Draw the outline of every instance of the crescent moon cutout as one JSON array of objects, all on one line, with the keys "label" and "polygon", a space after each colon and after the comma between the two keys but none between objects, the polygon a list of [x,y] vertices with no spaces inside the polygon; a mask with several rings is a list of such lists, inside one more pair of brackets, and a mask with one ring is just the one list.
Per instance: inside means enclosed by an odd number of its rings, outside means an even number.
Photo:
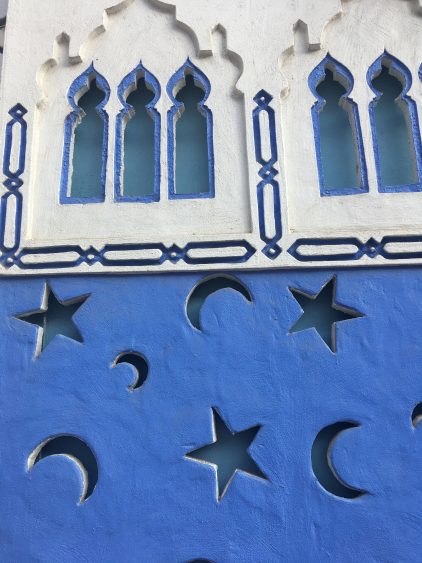
[{"label": "crescent moon cutout", "polygon": [[313,444],[311,456],[313,472],[321,486],[328,492],[338,497],[349,499],[355,499],[367,493],[366,492],[352,487],[348,485],[339,477],[332,464],[331,455],[333,444],[340,434],[350,429],[359,427],[358,424],[350,422],[338,422],[322,429],[317,436]]},{"label": "crescent moon cutout", "polygon": [[229,288],[241,293],[248,302],[252,302],[252,297],[250,292],[246,286],[242,284],[239,280],[232,276],[225,275],[223,276],[215,276],[206,278],[198,283],[189,296],[186,305],[186,314],[192,326],[201,331],[200,315],[202,307],[208,297],[212,294],[223,289]]},{"label": "crescent moon cutout", "polygon": [[412,423],[415,428],[422,420],[422,403],[419,403],[414,409],[412,413]]},{"label": "crescent moon cutout", "polygon": [[147,378],[149,369],[148,364],[144,356],[139,353],[135,352],[124,352],[119,355],[116,359],[113,364],[113,368],[120,364],[127,364],[131,366],[136,374],[136,378],[133,384],[129,385],[128,388],[129,391],[134,391],[142,386],[145,382]]},{"label": "crescent moon cutout", "polygon": [[32,470],[36,464],[48,457],[60,455],[65,456],[72,460],[78,467],[81,473],[83,483],[82,492],[79,503],[85,502],[92,494],[96,486],[98,479],[98,466],[97,461],[90,447],[80,439],[74,436],[68,435],[61,435],[49,439],[43,442],[35,448],[28,458],[28,470]]}]

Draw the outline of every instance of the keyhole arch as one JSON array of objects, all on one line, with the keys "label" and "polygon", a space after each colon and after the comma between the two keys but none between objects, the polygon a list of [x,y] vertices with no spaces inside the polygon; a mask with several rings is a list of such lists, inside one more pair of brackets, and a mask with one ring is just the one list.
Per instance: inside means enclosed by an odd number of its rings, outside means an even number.
[{"label": "keyhole arch", "polygon": [[173,105],[168,112],[168,161],[169,199],[204,198],[214,197],[215,189],[213,130],[213,113],[206,104],[211,91],[211,84],[205,74],[188,59],[185,63],[171,78],[167,86],[167,93]]},{"label": "keyhole arch", "polygon": [[321,196],[329,196],[348,195],[368,192],[368,178],[358,106],[350,96],[354,86],[354,78],[348,69],[329,54],[316,66],[309,76],[308,83],[311,91],[317,100],[311,109],[314,132],[316,154]]},{"label": "keyhole arch", "polygon": [[72,110],[65,119],[64,134],[64,143],[60,192],[60,203],[88,203],[103,202],[105,198],[105,193],[108,153],[109,115],[105,109],[110,97],[110,88],[106,78],[96,71],[93,62],[88,69],[74,80],[68,92],[68,102]]},{"label": "keyhole arch", "polygon": [[408,94],[412,84],[412,76],[410,71],[400,60],[385,51],[370,67],[367,73],[367,82],[375,96],[371,102],[369,108],[375,162],[379,192],[413,192],[422,190],[422,155],[421,140],[416,103]]},{"label": "keyhole arch", "polygon": [[[115,201],[138,202],[155,202],[160,200],[161,166],[160,162],[161,144],[161,116],[156,106],[161,96],[161,87],[156,77],[144,67],[142,62],[123,79],[118,88],[118,97],[122,107],[116,120],[115,163]],[[138,182],[139,178],[143,178],[143,182]]]},{"label": "keyhole arch", "polygon": [[[186,111],[189,109],[196,108],[200,110],[205,116],[205,113],[202,108],[205,102],[206,92],[195,80],[192,74],[188,72],[185,75],[184,84],[179,84],[179,88],[175,97],[177,101],[181,103],[179,118]],[[190,90],[193,95],[188,95]]]}]

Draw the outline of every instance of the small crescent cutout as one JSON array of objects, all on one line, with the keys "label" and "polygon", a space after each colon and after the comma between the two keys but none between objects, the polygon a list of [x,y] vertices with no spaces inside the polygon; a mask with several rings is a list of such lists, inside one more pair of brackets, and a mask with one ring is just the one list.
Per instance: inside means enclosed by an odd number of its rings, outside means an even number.
[{"label": "small crescent cutout", "polygon": [[333,466],[331,458],[331,451],[335,441],[341,433],[350,429],[359,427],[359,424],[343,421],[327,426],[320,431],[314,441],[311,455],[313,472],[321,486],[328,492],[338,497],[349,499],[355,499],[367,493],[366,492],[352,487],[346,484],[338,475]]},{"label": "small crescent cutout", "polygon": [[134,370],[136,374],[135,382],[128,386],[128,391],[134,391],[140,388],[145,382],[147,378],[149,369],[148,363],[143,355],[137,352],[126,352],[119,354],[113,364],[113,368],[120,364],[127,364],[131,366]]},{"label": "small crescent cutout", "polygon": [[420,404],[417,404],[412,413],[412,423],[415,429],[422,420],[422,403],[418,403]]},{"label": "small crescent cutout", "polygon": [[28,470],[32,470],[35,465],[48,457],[60,455],[64,456],[72,460],[77,466],[81,473],[83,483],[82,492],[79,502],[83,503],[91,496],[97,484],[98,478],[98,466],[97,461],[90,447],[83,441],[77,437],[70,435],[60,435],[49,439],[43,442],[36,447],[30,455],[28,459]]},{"label": "small crescent cutout", "polygon": [[199,282],[190,294],[187,301],[186,308],[186,314],[192,326],[198,330],[201,330],[200,314],[203,306],[207,298],[212,294],[223,289],[232,289],[240,293],[248,302],[252,302],[252,297],[250,292],[246,286],[242,284],[239,280],[232,276],[226,275],[222,276],[218,276],[208,277]]}]

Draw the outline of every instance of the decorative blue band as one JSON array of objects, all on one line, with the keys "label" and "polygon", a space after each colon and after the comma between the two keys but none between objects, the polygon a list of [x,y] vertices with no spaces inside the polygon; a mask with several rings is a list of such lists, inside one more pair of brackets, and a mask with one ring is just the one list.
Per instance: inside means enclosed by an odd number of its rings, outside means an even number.
[{"label": "decorative blue band", "polygon": [[[279,183],[276,179],[278,171],[275,167],[278,160],[278,151],[277,147],[275,113],[270,104],[273,97],[263,89],[253,98],[257,106],[253,111],[253,120],[256,161],[261,167],[258,173],[261,179],[257,187],[257,191],[260,237],[266,246],[261,250],[269,259],[273,260],[279,256],[282,250],[278,243],[282,237],[282,226]],[[262,135],[260,117],[261,112],[265,112],[268,118],[269,136],[271,154],[269,159],[266,159],[262,150]],[[268,227],[266,223],[265,202],[265,191],[271,190],[273,206],[273,213],[274,221],[273,225],[274,235],[269,237],[268,233]]]},{"label": "decorative blue band", "polygon": [[[379,241],[372,237],[368,241],[364,242],[357,238],[304,239],[297,240],[288,250],[289,254],[297,260],[301,262],[330,262],[357,261],[366,256],[372,259],[376,258],[380,256],[387,260],[409,260],[422,258],[422,251],[409,249],[409,250],[392,251],[387,245],[398,244],[421,244],[418,248],[422,248],[422,235],[402,236],[388,236],[384,237]],[[323,252],[325,248],[334,248],[337,247],[343,247],[342,251],[336,252]],[[314,249],[311,254],[301,254],[305,247]],[[344,252],[344,246],[356,248],[348,252]],[[320,254],[316,253],[318,249],[322,250]]]},{"label": "decorative blue band", "polygon": [[[181,261],[191,265],[218,264],[241,264],[247,262],[257,251],[246,241],[240,241],[209,242],[191,242],[182,248],[176,245],[168,247],[160,243],[108,245],[99,250],[93,247],[84,250],[79,246],[65,245],[54,247],[44,247],[23,249],[16,254],[9,254],[8,261],[4,264],[8,268],[16,264],[21,270],[64,269],[71,269],[83,264],[90,266],[99,263],[105,267],[134,267],[159,266],[168,261],[175,264]],[[143,251],[157,251],[157,257],[139,258],[133,257],[134,253]],[[52,257],[48,262],[40,259],[43,257]],[[200,254],[195,257],[194,250],[201,250]],[[227,250],[226,255],[221,255],[221,250]],[[58,260],[53,260],[56,254]],[[40,260],[36,263],[37,256]],[[113,258],[109,257],[112,253]]]},{"label": "decorative blue band", "polygon": [[[3,183],[7,191],[1,198],[0,203],[0,240],[1,262],[7,264],[14,260],[13,255],[19,248],[20,244],[23,204],[23,200],[22,195],[19,191],[23,184],[23,181],[21,177],[25,170],[27,135],[27,124],[24,117],[28,111],[22,105],[18,103],[8,112],[12,119],[7,123],[5,135],[5,144],[3,162],[3,173],[6,179]],[[11,169],[11,157],[15,143],[19,143],[18,161],[16,170]],[[6,225],[13,226],[13,232],[6,242]],[[14,212],[14,217],[10,220],[9,214]]]}]

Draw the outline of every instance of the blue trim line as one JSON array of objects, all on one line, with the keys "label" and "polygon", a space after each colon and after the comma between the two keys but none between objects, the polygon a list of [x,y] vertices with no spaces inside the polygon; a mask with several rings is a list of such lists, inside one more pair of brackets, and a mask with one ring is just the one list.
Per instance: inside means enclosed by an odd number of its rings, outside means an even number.
[{"label": "blue trim line", "polygon": [[[411,87],[412,83],[412,76],[410,70],[400,61],[386,51],[369,67],[367,74],[367,81],[370,88],[375,93],[375,97],[371,102],[369,106],[369,111],[372,134],[373,144],[378,186],[378,191],[382,193],[409,192],[417,192],[422,191],[422,149],[417,107],[415,101],[407,94]],[[373,79],[382,71],[382,64],[385,60],[389,61],[391,69],[404,78],[405,82],[403,90],[400,96],[402,100],[408,107],[414,151],[419,182],[414,184],[387,186],[382,183],[379,151],[376,128],[375,113],[375,108],[382,95],[372,84]]]},{"label": "blue trim line", "polygon": [[[189,57],[184,65],[171,77],[167,85],[167,93],[173,105],[168,112],[167,116],[168,136],[168,173],[169,199],[190,199],[213,198],[215,195],[215,166],[214,153],[213,130],[213,116],[211,111],[205,104],[211,92],[211,83],[204,73],[191,62]],[[175,169],[176,117],[184,107],[184,104],[176,99],[174,92],[177,85],[184,79],[187,74],[191,75],[196,83],[199,83],[204,90],[205,94],[203,99],[198,105],[200,111],[206,117],[207,129],[208,163],[209,187],[209,191],[198,194],[177,194],[175,183]]]},{"label": "blue trim line", "polygon": [[[274,110],[270,105],[273,98],[268,92],[262,90],[254,97],[254,101],[257,105],[253,111],[253,120],[256,161],[261,167],[258,173],[261,179],[257,187],[258,210],[259,220],[260,238],[266,244],[262,251],[269,259],[273,260],[279,256],[282,250],[278,244],[282,237],[282,225],[279,182],[276,179],[279,171],[274,167],[278,161],[278,151],[277,146],[275,114]],[[275,234],[271,238],[267,234],[265,216],[265,200],[264,193],[266,189],[271,189],[273,198],[273,210]],[[263,155],[261,124],[259,118],[262,111],[268,115],[269,133],[271,156],[267,161]]]},{"label": "blue trim line", "polygon": [[[3,265],[8,268],[14,265],[23,270],[39,270],[58,269],[69,270],[83,264],[90,266],[99,263],[105,267],[130,267],[159,266],[168,261],[174,264],[182,261],[189,265],[220,264],[241,264],[246,262],[257,252],[247,241],[239,240],[232,241],[210,242],[190,242],[183,248],[176,245],[167,248],[163,243],[129,244],[109,244],[99,250],[92,246],[85,250],[76,245],[63,245],[55,247],[43,247],[22,249],[16,254],[10,253],[6,256],[7,260],[2,258]],[[78,255],[72,260],[63,260],[52,261],[48,263],[32,261],[28,264],[23,260],[27,257],[44,256],[54,256],[55,254],[66,255]],[[157,250],[162,254],[156,258],[125,258],[125,254],[143,250]],[[193,258],[189,255],[190,251],[198,249],[211,250],[210,256]],[[222,249],[230,249],[234,250],[234,255],[220,256],[218,251]],[[107,258],[108,252],[121,253],[121,258]],[[241,255],[237,254],[240,248],[244,251]],[[217,251],[216,255],[212,255],[213,250]]]},{"label": "blue trim line", "polygon": [[[14,260],[14,254],[20,247],[23,206],[23,197],[19,190],[23,185],[23,181],[21,177],[25,170],[26,160],[27,134],[27,124],[24,118],[28,111],[22,105],[18,103],[8,111],[9,115],[12,119],[7,123],[5,133],[5,141],[3,161],[3,173],[6,179],[3,183],[7,191],[1,198],[0,203],[0,247],[1,257],[0,261],[4,264],[12,265]],[[6,229],[8,214],[8,210],[14,201],[15,208],[13,245],[11,246],[6,243]],[[11,158],[14,142],[19,142],[19,156],[16,170],[11,170]]]},{"label": "blue trim line", "polygon": [[[379,241],[371,237],[368,241],[364,242],[357,238],[341,238],[319,239],[313,238],[297,240],[288,250],[289,254],[300,262],[323,262],[346,261],[357,261],[366,256],[372,259],[380,256],[387,260],[413,260],[422,258],[422,251],[411,251],[392,252],[387,249],[387,245],[393,243],[397,244],[416,243],[422,243],[422,235],[403,235],[393,236],[385,236]],[[312,255],[305,255],[301,254],[301,246],[325,249],[325,247],[345,246],[354,246],[357,250],[347,253],[341,252],[337,253],[321,254],[312,253]]]},{"label": "blue trim line", "polygon": [[[311,109],[318,171],[319,175],[320,191],[321,196],[343,196],[366,193],[369,191],[367,168],[364,150],[363,140],[358,107],[350,96],[354,86],[354,81],[353,76],[347,68],[336,60],[329,53],[315,69],[311,73],[308,79],[308,84],[310,89],[317,100]],[[325,78],[327,68],[331,69],[344,79],[346,91],[341,98],[347,102],[352,111],[352,123],[353,135],[357,144],[357,152],[356,157],[359,163],[360,186],[341,189],[326,189],[325,182],[321,150],[320,133],[320,113],[323,109],[326,103],[325,99],[318,94],[317,89],[319,85]]]},{"label": "blue trim line", "polygon": [[[161,118],[160,114],[155,107],[161,95],[161,88],[159,82],[152,73],[150,73],[141,63],[123,79],[118,88],[118,97],[123,107],[116,119],[115,165],[114,192],[115,201],[120,202],[142,202],[146,203],[160,201],[160,196],[161,166],[160,162],[161,144]],[[136,90],[138,81],[142,76],[145,80],[146,84],[151,87],[154,94],[154,98],[146,107],[147,111],[154,121],[154,189],[153,194],[146,196],[139,196],[131,197],[122,195],[122,174],[124,151],[124,128],[126,116],[130,116],[131,112],[134,108],[127,102],[128,92],[133,85]]]},{"label": "blue trim line", "polygon": [[[108,102],[110,97],[110,87],[106,79],[96,71],[93,62],[88,69],[73,81],[68,93],[68,101],[73,111],[66,118],[65,125],[63,157],[60,193],[60,204],[77,204],[96,203],[103,202],[105,198],[105,192],[107,168],[108,151],[109,118],[107,113],[104,109]],[[70,180],[69,176],[70,168],[70,157],[72,144],[74,140],[74,132],[77,126],[78,120],[83,117],[83,111],[79,106],[75,98],[82,89],[89,89],[90,85],[95,80],[99,88],[104,92],[105,96],[103,100],[96,108],[97,113],[102,119],[104,123],[101,180],[102,194],[100,197],[88,198],[73,197],[68,194]]]}]

